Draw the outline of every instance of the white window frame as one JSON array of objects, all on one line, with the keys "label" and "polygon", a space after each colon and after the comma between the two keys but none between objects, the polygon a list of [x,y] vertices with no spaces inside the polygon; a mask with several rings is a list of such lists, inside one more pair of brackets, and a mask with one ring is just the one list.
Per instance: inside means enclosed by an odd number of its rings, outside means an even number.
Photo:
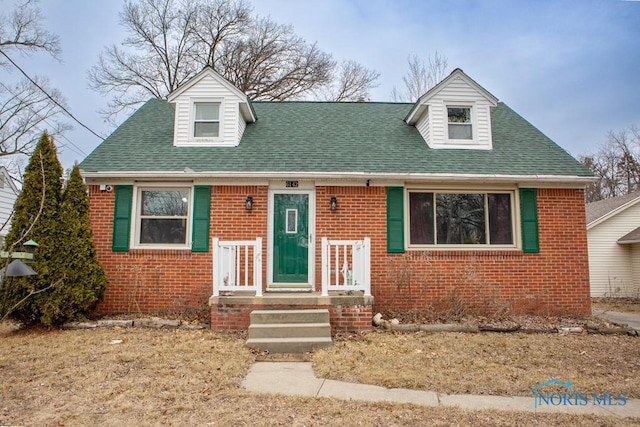
[{"label": "white window frame", "polygon": [[[193,193],[193,187],[190,185],[182,185],[174,183],[146,183],[134,186],[134,194],[132,202],[133,206],[133,219],[131,222],[131,239],[130,246],[135,249],[181,249],[190,250],[192,242],[191,229],[192,231]],[[141,211],[142,191],[188,191],[188,202],[186,220],[185,243],[178,243],[174,244],[166,243],[140,243],[141,222],[142,218]],[[184,217],[170,217],[173,219]]]},{"label": "white window frame", "polygon": [[[478,136],[477,135],[478,130],[476,120],[476,106],[472,103],[445,103],[444,108],[444,123],[445,123],[447,139],[448,143],[459,145],[476,145]],[[449,124],[460,124],[458,123],[449,123],[449,116],[448,112],[449,108],[468,108],[470,111],[470,121],[469,126],[471,127],[471,131],[472,139],[458,139],[450,138],[449,133]]]},{"label": "white window frame", "polygon": [[[191,129],[192,133],[192,137],[195,139],[208,138],[220,138],[220,104],[215,102],[193,102],[194,118]],[[207,123],[218,124],[217,135],[213,136],[207,136],[205,137],[196,135],[196,125],[199,123]],[[197,115],[198,107],[204,107],[206,106],[214,106],[218,108],[217,116],[218,116],[217,120],[211,119],[204,119],[198,120]]]},{"label": "white window frame", "polygon": [[[285,233],[288,234],[297,234],[298,230],[297,231],[298,215],[298,209],[286,209],[285,224]],[[293,214],[293,224],[291,224],[289,215],[291,211]],[[290,232],[290,225],[293,225],[293,228]]]},{"label": "white window frame", "polygon": [[[190,98],[190,108],[188,141],[194,145],[197,145],[203,143],[220,143],[224,141],[224,98]],[[214,104],[218,105],[218,136],[214,137],[196,137],[195,134],[196,112],[196,104]]]},{"label": "white window frame", "polygon": [[[521,245],[520,228],[520,207],[519,192],[517,189],[491,188],[476,188],[472,187],[466,188],[444,188],[413,187],[405,189],[404,206],[404,221],[405,247],[409,250],[466,250],[515,250],[519,249]],[[488,240],[490,239],[488,215],[488,201],[487,194],[510,194],[511,222],[512,244],[491,244],[490,242],[478,244],[437,244],[437,224],[435,200],[435,195],[439,193],[444,194],[484,194],[485,212],[485,232]],[[434,244],[411,244],[410,235],[410,229],[411,225],[410,216],[410,193],[434,193],[434,199],[433,213],[434,221]]]}]

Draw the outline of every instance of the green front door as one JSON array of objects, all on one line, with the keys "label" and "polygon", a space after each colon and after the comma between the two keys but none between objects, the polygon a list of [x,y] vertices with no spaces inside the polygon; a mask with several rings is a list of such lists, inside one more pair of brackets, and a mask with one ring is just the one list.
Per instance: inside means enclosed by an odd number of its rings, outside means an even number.
[{"label": "green front door", "polygon": [[274,283],[299,284],[309,284],[308,270],[309,242],[309,194],[274,194],[274,219],[273,278]]}]

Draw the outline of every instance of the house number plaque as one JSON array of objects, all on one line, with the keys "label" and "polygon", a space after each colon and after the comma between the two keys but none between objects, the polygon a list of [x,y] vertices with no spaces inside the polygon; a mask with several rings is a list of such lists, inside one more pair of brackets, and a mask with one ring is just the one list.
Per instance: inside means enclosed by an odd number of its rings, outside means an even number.
[{"label": "house number plaque", "polygon": [[298,186],[298,181],[286,181],[286,188],[297,188]]}]

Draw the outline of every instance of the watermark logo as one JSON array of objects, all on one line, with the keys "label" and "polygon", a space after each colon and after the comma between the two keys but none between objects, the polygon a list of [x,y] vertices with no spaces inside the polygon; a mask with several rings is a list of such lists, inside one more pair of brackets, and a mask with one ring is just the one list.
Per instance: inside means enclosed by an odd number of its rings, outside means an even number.
[{"label": "watermark logo", "polygon": [[[549,380],[540,384],[532,389],[534,396],[534,409],[543,406],[584,406],[588,405],[605,406],[622,406],[626,405],[627,401],[625,393],[601,392],[594,392],[588,393],[575,391],[573,385],[570,380],[563,382],[555,378]],[[548,387],[556,390],[560,389],[562,391],[544,391]]]}]

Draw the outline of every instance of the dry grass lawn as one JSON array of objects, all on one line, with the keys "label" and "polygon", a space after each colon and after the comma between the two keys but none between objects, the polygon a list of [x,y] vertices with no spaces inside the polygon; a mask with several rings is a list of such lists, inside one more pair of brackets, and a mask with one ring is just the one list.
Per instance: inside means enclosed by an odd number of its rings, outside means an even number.
[{"label": "dry grass lawn", "polygon": [[571,380],[577,392],[624,392],[629,397],[640,398],[640,338],[627,336],[480,333],[476,334],[450,333],[430,334],[426,333],[396,334],[388,332],[373,332],[337,342],[335,346],[314,354],[314,368],[319,376],[340,380],[394,387],[435,390],[443,393],[531,396],[533,387],[554,377],[563,381]]},{"label": "dry grass lawn", "polygon": [[[255,358],[239,337],[202,331],[131,329],[100,329],[76,331],[45,330],[10,331],[6,324],[0,324],[0,425],[75,426],[99,425],[104,426],[199,425],[237,426],[272,425],[300,426],[320,425],[403,426],[407,425],[460,426],[500,426],[523,425],[558,426],[636,426],[640,420],[609,417],[556,415],[491,411],[466,411],[453,408],[433,408],[393,404],[370,404],[362,402],[276,396],[246,392],[239,385]],[[370,351],[376,344],[390,346],[396,340],[399,348],[409,349],[410,338],[422,341],[424,337],[398,336],[377,336],[372,334],[365,340],[338,344],[333,355],[346,354],[360,358],[360,368],[368,365],[375,371],[381,370],[383,358],[378,358],[374,367],[358,351]],[[433,369],[428,365],[411,374],[421,377]],[[400,376],[406,367],[399,363],[393,370]],[[331,351],[317,355],[329,362]],[[620,344],[610,340],[611,347]]]},{"label": "dry grass lawn", "polygon": [[640,313],[640,298],[599,298],[592,301],[592,308],[598,308],[604,310],[636,313]]}]

